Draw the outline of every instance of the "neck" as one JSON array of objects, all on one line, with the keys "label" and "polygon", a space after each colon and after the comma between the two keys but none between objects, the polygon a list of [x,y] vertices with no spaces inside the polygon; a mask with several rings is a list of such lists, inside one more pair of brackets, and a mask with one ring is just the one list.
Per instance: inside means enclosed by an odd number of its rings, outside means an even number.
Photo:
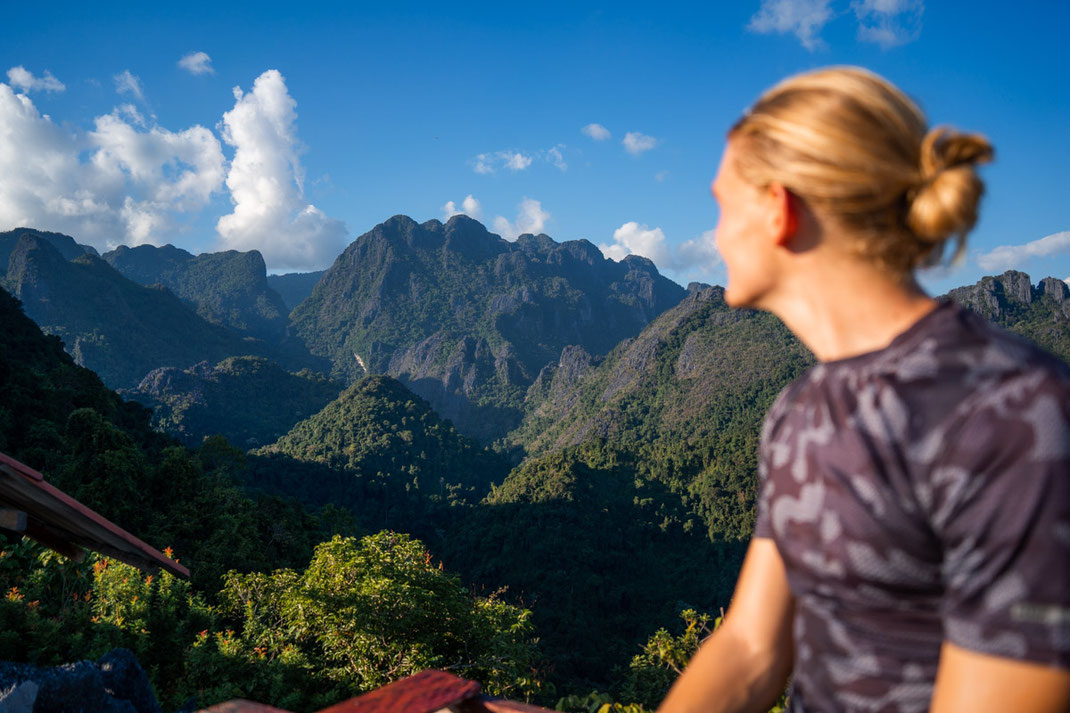
[{"label": "neck", "polygon": [[843,263],[823,266],[819,269],[802,271],[782,283],[781,288],[760,305],[778,316],[793,333],[822,361],[834,361],[881,349],[934,308],[937,302],[926,295],[911,277],[900,280],[886,274],[874,266],[851,260]]}]

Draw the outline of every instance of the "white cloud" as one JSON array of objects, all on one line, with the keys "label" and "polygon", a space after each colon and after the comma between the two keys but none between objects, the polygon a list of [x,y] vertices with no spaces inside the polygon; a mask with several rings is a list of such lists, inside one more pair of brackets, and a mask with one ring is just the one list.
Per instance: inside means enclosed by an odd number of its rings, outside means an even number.
[{"label": "white cloud", "polygon": [[630,254],[640,255],[649,258],[656,264],[664,268],[670,267],[673,261],[664,233],[660,227],[650,228],[646,225],[641,225],[634,221],[625,223],[613,232],[613,244],[601,243],[599,248],[606,257],[619,261]]},{"label": "white cloud", "polygon": [[532,157],[519,153],[515,153],[505,158],[505,166],[514,171],[519,171],[524,170],[530,166],[532,162]]},{"label": "white cloud", "polygon": [[234,207],[233,212],[220,218],[216,225],[223,249],[260,250],[270,268],[285,270],[316,269],[328,264],[344,246],[347,230],[343,222],[329,217],[303,198],[303,170],[299,161],[300,144],[296,132],[296,102],[289,94],[283,76],[276,70],[267,70],[256,79],[251,92],[245,93],[238,87],[234,88],[235,107],[223,115],[223,139],[236,150],[226,180]]},{"label": "white cloud", "polygon": [[113,77],[116,87],[117,94],[132,94],[136,99],[144,101],[144,97],[139,78],[133,74],[127,69]]},{"label": "white cloud", "polygon": [[920,35],[921,19],[924,8],[922,0],[855,0],[851,5],[859,22],[858,39],[862,41],[873,42],[886,49],[913,41]]},{"label": "white cloud", "polygon": [[61,92],[66,89],[65,85],[56,78],[50,71],[46,70],[43,76],[37,77],[20,65],[7,70],[7,76],[11,86],[28,93],[34,91]]},{"label": "white cloud", "polygon": [[177,133],[155,126],[146,131],[138,131],[134,125],[144,126],[144,120],[134,107],[125,105],[109,115],[97,117],[94,130],[88,135],[97,150],[93,157],[93,166],[109,174],[122,173],[145,188],[146,198],[152,204],[182,211],[195,209],[208,203],[213,192],[221,186],[224,176],[223,157],[220,143],[209,129],[198,126]]},{"label": "white cloud", "polygon": [[714,282],[717,278],[722,262],[715,245],[715,230],[706,231],[696,238],[684,242],[674,249],[668,242],[663,230],[659,227],[652,228],[630,220],[614,231],[612,243],[602,243],[598,247],[607,258],[619,261],[632,254],[650,258],[661,272],[681,281],[699,280]]},{"label": "white cloud", "polygon": [[209,55],[202,51],[198,51],[183,56],[177,63],[180,68],[184,69],[194,75],[215,74],[214,70],[211,64],[211,59]]},{"label": "white cloud", "polygon": [[75,133],[54,123],[48,116],[41,115],[27,95],[14,93],[9,85],[0,85],[0,159],[0,231],[23,225],[64,232],[104,250],[121,243],[165,242],[178,227],[180,215],[203,208],[222,184],[224,160],[220,143],[209,130],[198,125],[176,133],[158,126],[149,127],[134,107],[126,105],[95,119],[93,131]]},{"label": "white cloud", "polygon": [[759,10],[751,19],[747,26],[748,30],[763,34],[773,33],[782,34],[793,33],[807,50],[814,50],[825,45],[819,36],[823,27],[832,17],[831,0],[762,0]]},{"label": "white cloud", "polygon": [[557,168],[563,172],[567,171],[568,166],[561,151],[564,147],[564,145],[560,144],[547,150],[546,155],[548,160]]},{"label": "white cloud", "polygon": [[460,208],[458,209],[453,201],[448,201],[443,207],[444,218],[447,220],[456,215],[463,214],[474,219],[479,220],[482,214],[482,208],[480,202],[470,194],[462,201]]},{"label": "white cloud", "polygon": [[515,172],[525,170],[532,164],[533,160],[531,156],[518,151],[504,150],[491,153],[478,154],[473,161],[473,168],[475,172],[482,174],[490,174],[501,168],[507,168]]},{"label": "white cloud", "polygon": [[670,172],[667,170],[662,170],[657,172],[654,177],[657,182],[664,182],[668,177]]},{"label": "white cloud", "polygon": [[977,262],[981,268],[987,271],[1002,271],[1021,267],[1032,258],[1070,252],[1070,231],[1061,231],[1021,245],[1008,245],[1000,246],[987,253],[978,256]]},{"label": "white cloud", "polygon": [[711,229],[702,233],[699,237],[686,241],[679,246],[676,259],[673,268],[679,275],[688,279],[701,279],[708,282],[713,282],[712,276],[719,270],[723,262],[715,244],[715,230]]},{"label": "white cloud", "polygon": [[655,147],[659,143],[656,138],[637,132],[628,132],[622,142],[627,152],[633,155],[638,155]]},{"label": "white cloud", "polygon": [[611,134],[607,128],[597,123],[592,123],[582,127],[581,132],[593,139],[597,141],[602,141],[610,138]]},{"label": "white cloud", "polygon": [[508,150],[480,154],[471,160],[471,164],[475,172],[481,174],[493,174],[502,169],[508,169],[514,172],[526,170],[536,161],[549,163],[563,172],[567,171],[568,166],[562,151],[567,147],[563,144],[558,144],[548,149],[531,152]]},{"label": "white cloud", "polygon": [[497,216],[493,222],[494,230],[507,240],[515,241],[519,235],[528,233],[537,234],[542,232],[546,223],[551,217],[550,213],[543,209],[540,201],[524,197],[518,207],[518,215],[515,223],[512,223],[503,216]]}]

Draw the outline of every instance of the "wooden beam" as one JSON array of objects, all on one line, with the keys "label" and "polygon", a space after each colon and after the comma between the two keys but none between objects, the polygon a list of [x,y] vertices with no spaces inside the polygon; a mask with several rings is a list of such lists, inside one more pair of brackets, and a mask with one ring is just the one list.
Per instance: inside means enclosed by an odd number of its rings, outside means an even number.
[{"label": "wooden beam", "polygon": [[25,511],[7,508],[0,508],[0,529],[15,532],[23,532],[27,524],[27,517]]},{"label": "wooden beam", "polygon": [[86,555],[84,550],[70,542],[61,535],[46,527],[34,521],[29,521],[23,534],[62,555],[76,562],[84,561]]}]

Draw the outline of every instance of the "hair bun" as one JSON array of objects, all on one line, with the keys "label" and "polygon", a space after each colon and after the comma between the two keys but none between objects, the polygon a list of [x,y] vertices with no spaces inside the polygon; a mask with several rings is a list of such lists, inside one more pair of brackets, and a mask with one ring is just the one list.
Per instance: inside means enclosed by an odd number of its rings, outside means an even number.
[{"label": "hair bun", "polygon": [[925,242],[940,243],[953,236],[964,236],[976,223],[978,206],[985,187],[975,171],[975,165],[992,160],[994,151],[987,139],[977,134],[964,134],[945,127],[937,127],[928,132],[922,141],[919,171],[920,180],[910,200],[907,218],[907,225],[917,237]]}]

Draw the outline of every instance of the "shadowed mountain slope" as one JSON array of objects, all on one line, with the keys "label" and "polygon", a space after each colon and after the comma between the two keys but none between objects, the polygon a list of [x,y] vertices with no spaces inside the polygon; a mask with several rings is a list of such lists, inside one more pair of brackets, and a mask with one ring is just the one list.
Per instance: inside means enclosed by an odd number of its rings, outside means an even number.
[{"label": "shadowed mountain slope", "polygon": [[205,361],[184,370],[174,367],[162,367],[147,374],[135,390],[126,394],[154,409],[153,426],[195,447],[207,437],[218,434],[237,446],[251,448],[271,443],[286,433],[298,422],[318,412],[341,392],[343,386],[307,369],[293,375],[270,360],[259,357],[242,356],[229,358],[213,366]]},{"label": "shadowed mountain slope", "polygon": [[281,298],[268,284],[264,260],[258,251],[205,253],[195,256],[171,245],[160,247],[143,245],[135,247],[121,246],[101,257],[127,278],[143,285],[162,284],[183,300],[194,306],[197,313],[207,321],[229,327],[245,335],[277,343],[284,337],[289,310]]},{"label": "shadowed mountain slope", "polygon": [[309,296],[315,286],[326,271],[317,271],[306,273],[290,273],[278,275],[267,275],[267,284],[280,295],[288,310],[292,310]]},{"label": "shadowed mountain slope", "polygon": [[385,373],[400,379],[465,433],[486,442],[504,434],[519,422],[524,394],[543,366],[557,359],[565,345],[578,344],[591,353],[605,354],[624,338],[637,334],[649,321],[681,300],[685,290],[659,274],[651,261],[633,255],[618,263],[605,259],[596,247],[585,240],[557,243],[545,235],[523,235],[512,244],[465,216],[454,216],[446,225],[434,220],[419,224],[404,216],[395,216],[354,241],[325,273],[311,293],[291,314],[292,327],[314,354],[330,358],[334,374],[350,381],[369,373]]},{"label": "shadowed mountain slope", "polygon": [[2,285],[22,301],[26,313],[47,333],[59,336],[77,363],[94,370],[110,388],[135,387],[150,370],[165,366],[186,367],[204,360],[216,362],[233,355],[270,354],[274,351],[263,343],[243,338],[225,328],[208,323],[166,289],[144,287],[125,278],[99,257],[86,253],[69,262],[48,240],[31,234],[22,234],[11,253]]}]

